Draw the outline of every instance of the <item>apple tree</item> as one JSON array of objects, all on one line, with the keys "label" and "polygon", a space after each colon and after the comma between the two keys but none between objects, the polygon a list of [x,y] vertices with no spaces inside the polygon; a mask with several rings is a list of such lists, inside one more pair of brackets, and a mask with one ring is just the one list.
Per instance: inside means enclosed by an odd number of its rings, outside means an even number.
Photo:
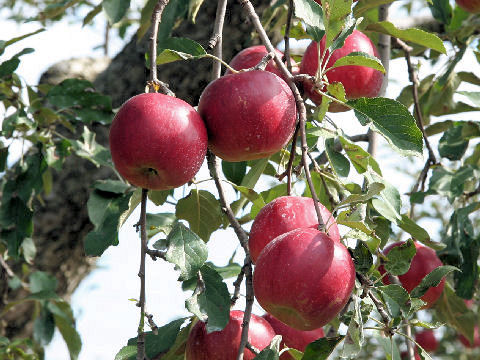
[{"label": "apple tree", "polygon": [[[0,356],[7,359],[40,359],[56,328],[63,335],[72,359],[78,358],[82,345],[71,309],[57,283],[69,283],[52,269],[40,268],[35,255],[44,248],[55,249],[50,242],[36,242],[35,215],[41,213],[58,177],[74,158],[87,160],[89,198],[82,208],[91,223],[77,223],[82,235],[82,259],[102,256],[106,249],[118,244],[118,231],[135,209],[141,207],[138,223],[140,264],[140,292],[136,301],[140,313],[137,334],[116,351],[115,359],[321,359],[334,358],[477,359],[480,345],[477,298],[479,243],[477,231],[480,187],[479,149],[480,123],[474,119],[480,109],[479,72],[456,70],[467,58],[479,68],[479,1],[412,1],[399,4],[390,0],[278,0],[264,5],[241,0],[234,5],[222,0],[212,5],[208,1],[150,0],[137,7],[126,0],[105,0],[96,5],[86,1],[7,3],[12,15],[22,21],[22,6],[39,9],[31,20],[45,25],[83,11],[85,25],[103,15],[121,36],[129,26],[138,26],[136,37],[146,43],[139,65],[149,69],[132,97],[126,96],[117,105],[105,94],[112,86],[107,69],[94,83],[73,77],[54,85],[24,83],[17,72],[18,64],[34,50],[27,48],[7,59],[0,58],[0,95],[5,115],[2,122],[0,225]],[[156,269],[153,260],[174,264],[181,288],[192,293],[184,305],[192,316],[157,325],[154,314],[146,311],[145,273]],[[235,254],[228,254],[226,267],[209,262],[207,244],[213,233],[232,228],[243,259],[237,264]],[[204,80],[183,85],[196,88],[196,95],[181,99],[182,87],[170,84],[169,77],[188,77],[185,73],[172,71],[176,65],[194,68],[202,63]],[[245,42],[230,45],[239,54],[232,60],[224,55],[228,37],[223,25],[241,18]],[[394,76],[404,87],[395,99],[385,97],[392,62],[402,59],[408,71]],[[397,164],[397,177],[387,176],[378,147],[380,142]],[[12,143],[24,142],[19,161],[7,166]],[[0,56],[10,46],[42,30],[0,41]],[[16,330],[26,324],[14,322],[18,313],[28,314],[32,331],[23,333]],[[210,21],[207,35],[194,24],[202,16]],[[412,188],[404,195],[397,188],[408,177]],[[255,301],[266,311],[264,317],[251,313]],[[96,142],[106,130],[110,127],[109,144]],[[305,51],[295,52],[299,39],[309,43]],[[183,25],[198,36],[178,34]],[[159,209],[147,214],[148,200]],[[172,204],[176,211],[164,212],[162,205]],[[208,169],[208,176],[197,174],[202,165]],[[282,37],[284,53],[274,47]],[[399,13],[412,21],[402,24]],[[421,64],[428,66],[429,73],[423,74]],[[429,15],[416,19],[419,10]]]}]

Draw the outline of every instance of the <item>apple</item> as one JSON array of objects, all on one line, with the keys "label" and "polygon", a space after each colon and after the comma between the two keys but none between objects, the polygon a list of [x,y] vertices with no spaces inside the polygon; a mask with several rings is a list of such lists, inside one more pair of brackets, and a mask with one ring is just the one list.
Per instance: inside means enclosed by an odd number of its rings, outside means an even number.
[{"label": "apple", "polygon": [[456,0],[457,5],[466,11],[470,13],[480,13],[480,0]]},{"label": "apple", "polygon": [[[267,313],[262,316],[269,322],[276,334],[282,336],[282,341],[280,349],[281,349],[285,346],[287,347],[296,349],[303,352],[308,344],[316,340],[325,336],[322,328],[315,329],[310,331],[303,331],[295,329],[283,323],[268,313]],[[280,356],[280,360],[293,360],[293,358],[287,351]]]},{"label": "apple", "polygon": [[[198,321],[191,330],[186,345],[186,360],[236,360],[241,337],[242,327],[244,312],[238,310],[230,311],[230,319],[228,324],[223,330],[209,333],[207,333],[204,321]],[[275,335],[274,330],[266,320],[256,315],[252,314],[250,319],[248,337],[248,341],[251,345],[260,350],[268,346]],[[244,360],[250,360],[256,356],[246,348],[243,356]]]},{"label": "apple", "polygon": [[164,190],[178,187],[190,181],[201,167],[206,153],[208,141],[206,128],[202,119],[192,106],[180,99],[157,93],[147,93],[133,96],[123,104],[115,116],[110,129],[109,139],[111,154],[115,167],[120,174],[133,185],[143,188],[155,190]]},{"label": "apple", "polygon": [[[415,241],[416,253],[411,262],[410,268],[405,274],[398,276],[399,279],[403,287],[409,292],[410,292],[420,283],[423,278],[436,268],[443,265],[433,249],[422,245]],[[431,288],[420,298],[427,303],[425,307],[430,308],[442,294],[445,283],[445,279],[442,279],[438,286]],[[397,242],[387,246],[384,250],[384,254],[388,254],[391,249],[402,244],[402,242]],[[388,275],[382,279],[385,284],[391,284]],[[378,270],[383,274],[385,271],[382,265]]]},{"label": "apple", "polygon": [[[233,69],[237,70],[241,70],[251,68],[257,65],[268,52],[264,45],[256,45],[244,49],[234,56],[229,64]],[[273,59],[271,59],[264,70],[271,72],[284,79],[284,77],[280,69],[278,68]],[[292,72],[298,71],[295,61],[291,57]],[[281,60],[284,55],[281,51],[275,49],[275,51]],[[225,74],[231,74],[230,70],[227,70]]]},{"label": "apple", "polygon": [[460,341],[465,347],[470,348],[475,348],[480,347],[480,338],[479,329],[478,325],[475,325],[474,330],[474,340],[473,344],[464,336],[461,334],[459,334],[459,339]]},{"label": "apple", "polygon": [[428,352],[435,352],[438,347],[439,344],[435,336],[433,331],[429,329],[421,331],[420,331],[415,334],[415,340],[422,348]]},{"label": "apple", "polygon": [[213,153],[225,160],[233,162],[264,158],[277,152],[288,143],[294,131],[296,122],[296,106],[293,94],[284,80],[271,72],[256,70],[224,76],[210,83],[203,92],[199,101],[198,110],[206,124],[209,140],[209,146]]},{"label": "apple", "polygon": [[[255,218],[251,228],[249,239],[249,247],[252,260],[255,263],[260,253],[268,243],[278,236],[285,233],[298,228],[318,228],[318,220],[314,205],[313,199],[307,197],[291,196],[283,196],[275,199],[262,208]],[[340,242],[340,237],[337,225],[330,212],[326,207],[319,203],[320,211],[323,220],[326,224],[327,234],[334,240]]]},{"label": "apple", "polygon": [[299,330],[313,330],[323,326],[332,320],[343,308],[348,302],[355,283],[355,268],[351,257],[346,247],[342,244],[333,240],[325,233],[311,228],[300,228],[288,232],[277,237],[264,248],[257,260],[254,273],[254,292],[259,303],[266,311],[282,322]]},{"label": "apple", "polygon": [[[354,99],[362,97],[373,97],[378,96],[382,85],[384,76],[380,71],[365,66],[351,65],[331,69],[325,73],[329,83],[340,82],[344,87],[347,99]],[[353,52],[363,52],[373,56],[378,57],[378,52],[375,46],[367,36],[358,30],[354,30],[352,34],[348,36],[343,47],[334,51],[327,64],[326,68],[330,68],[338,59],[348,55]],[[307,47],[300,66],[300,73],[315,76],[318,68],[318,42],[313,42]],[[322,100],[322,96],[315,91],[310,83],[305,83],[304,88],[306,93],[315,104],[319,105]],[[333,101],[329,107],[329,111],[334,112],[346,111],[348,108]],[[325,49],[325,36],[320,43],[320,55]],[[328,55],[327,51],[323,65]],[[327,90],[323,87],[323,91]]]}]

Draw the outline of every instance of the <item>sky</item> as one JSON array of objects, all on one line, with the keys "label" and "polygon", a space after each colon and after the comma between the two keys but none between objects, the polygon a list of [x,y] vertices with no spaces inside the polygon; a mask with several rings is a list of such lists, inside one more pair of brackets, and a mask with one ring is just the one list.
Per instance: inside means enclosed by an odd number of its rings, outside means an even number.
[{"label": "sky", "polygon": [[[121,230],[119,238],[119,246],[109,248],[98,261],[97,267],[80,285],[73,295],[71,302],[77,321],[77,328],[82,338],[83,344],[80,360],[112,359],[118,350],[125,345],[128,339],[135,336],[139,318],[139,310],[131,299],[137,299],[139,291],[139,279],[137,275],[139,264],[139,240],[133,226],[138,220],[139,214],[138,208],[130,217]],[[96,27],[83,27],[77,22],[61,22],[47,27],[46,31],[11,46],[3,57],[4,60],[25,47],[35,47],[35,53],[23,56],[18,72],[27,83],[35,84],[44,70],[57,61],[80,56],[90,56],[99,57],[103,55],[101,50],[91,50],[103,42],[103,25],[98,23]],[[177,281],[178,273],[174,271],[173,266],[160,260],[155,262],[147,258],[146,282],[147,286],[147,311],[153,314],[155,322],[160,326],[174,319],[189,315],[184,306],[184,301],[191,293],[184,293]],[[240,247],[231,230],[215,232],[208,244],[209,252],[209,260],[218,265],[225,265],[229,257]],[[408,192],[411,186],[410,179],[399,174],[396,167],[404,158],[389,150],[382,139],[378,158],[385,175],[402,193]],[[391,62],[392,78],[386,97],[395,97],[405,84],[407,70],[403,58]],[[40,26],[34,22],[18,25],[10,21],[0,20],[1,36],[2,40],[37,30]],[[68,358],[68,351],[61,337],[57,332],[52,342],[46,349],[46,360],[64,360]],[[366,131],[360,126],[350,113],[331,116],[352,135]],[[122,48],[122,40],[113,37],[110,46],[112,56]],[[466,60],[461,63],[458,69],[472,70],[473,55],[468,52]],[[174,211],[170,205],[159,207],[149,204],[148,210],[153,213]],[[205,179],[210,176],[204,164],[197,179]],[[216,193],[210,182],[200,184],[198,189],[206,189]],[[423,65],[420,69],[420,77],[432,70]],[[235,258],[238,263],[243,263],[241,249]],[[255,303],[254,313],[262,314],[263,310]],[[261,190],[269,184],[263,181],[256,190]],[[423,160],[416,160],[414,166],[423,166]],[[242,298],[238,303],[237,308],[243,308],[244,302]],[[235,196],[231,190],[227,195],[232,201]],[[437,225],[426,223],[424,226],[430,229]],[[0,9],[0,19],[5,19],[4,11]]]}]

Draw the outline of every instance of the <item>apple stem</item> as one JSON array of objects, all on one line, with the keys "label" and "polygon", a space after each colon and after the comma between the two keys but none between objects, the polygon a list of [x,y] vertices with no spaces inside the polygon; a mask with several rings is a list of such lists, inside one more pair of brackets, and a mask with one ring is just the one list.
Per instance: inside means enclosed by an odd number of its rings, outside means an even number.
[{"label": "apple stem", "polygon": [[288,3],[287,17],[286,24],[284,39],[285,49],[284,54],[284,58],[286,59],[283,59],[286,63],[287,68],[290,73],[292,72],[292,67],[290,53],[289,35],[292,21],[294,6],[293,0],[289,0]]},{"label": "apple stem", "polygon": [[249,0],[238,0],[252,22],[261,40],[268,52],[273,52],[276,65],[281,71],[294,96],[298,113],[301,139],[302,161],[308,185],[312,195],[319,225],[318,228],[320,231],[324,231],[325,225],[321,216],[320,210],[318,202],[319,202],[311,177],[306,154],[308,150],[305,127],[306,121],[306,108],[300,93],[293,80],[293,77],[282,60],[275,51],[275,50],[265,30],[262,25],[260,20],[253,6]]},{"label": "apple stem", "polygon": [[140,307],[140,319],[138,328],[137,347],[137,360],[145,360],[145,341],[144,324],[146,295],[145,294],[145,266],[147,250],[147,242],[146,219],[146,207],[148,191],[147,189],[142,189],[141,206],[140,218],[139,222],[140,230],[141,248],[140,267],[138,275],[140,279],[140,295],[138,304],[136,305]]}]

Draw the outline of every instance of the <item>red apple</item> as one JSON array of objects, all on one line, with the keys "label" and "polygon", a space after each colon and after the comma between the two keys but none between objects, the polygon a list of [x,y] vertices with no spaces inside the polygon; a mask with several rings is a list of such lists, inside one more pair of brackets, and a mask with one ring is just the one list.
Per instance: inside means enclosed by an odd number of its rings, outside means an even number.
[{"label": "red apple", "polygon": [[[309,331],[303,331],[295,329],[283,323],[268,313],[267,313],[262,316],[269,322],[276,334],[282,336],[282,341],[280,349],[281,349],[285,346],[287,347],[296,349],[303,352],[308,344],[316,340],[325,336],[322,328],[317,329]],[[293,360],[293,358],[287,351],[280,356],[280,360]]]},{"label": "red apple", "polygon": [[473,344],[464,336],[461,334],[459,334],[459,339],[460,341],[465,347],[470,348],[475,348],[480,347],[480,340],[479,327],[476,325],[474,328],[474,340]]},{"label": "red apple", "polygon": [[[415,241],[416,253],[412,260],[409,270],[405,274],[398,276],[399,279],[403,287],[409,292],[410,292],[420,283],[423,278],[436,268],[443,265],[433,249],[424,246]],[[442,294],[445,283],[445,279],[443,279],[438,286],[431,288],[420,298],[427,303],[426,308],[430,308]],[[386,255],[393,248],[402,244],[402,242],[397,242],[388,246],[383,250]],[[390,284],[388,276],[387,276],[382,279],[385,284]],[[383,274],[385,271],[382,265],[378,270]]]},{"label": "red apple", "polygon": [[[384,76],[380,71],[364,66],[348,65],[335,68],[326,72],[329,83],[340,82],[345,89],[347,99],[354,99],[362,97],[374,97],[379,94],[382,84]],[[354,30],[352,34],[348,36],[343,47],[334,51],[327,64],[326,68],[330,68],[338,59],[348,55],[353,52],[363,52],[378,57],[378,52],[375,46],[367,36],[358,30]],[[318,42],[312,42],[307,48],[302,60],[300,67],[300,73],[308,74],[314,76],[318,68]],[[322,100],[322,96],[313,90],[313,88],[309,83],[305,83],[304,86],[306,92],[312,101],[319,105]],[[329,107],[329,111],[336,112],[349,110],[345,106],[332,102]],[[320,53],[323,53],[325,46],[325,36],[320,43]],[[323,63],[324,64],[328,55],[328,50]]]},{"label": "red apple", "polygon": [[[318,228],[318,222],[313,200],[312,198],[293,196],[284,196],[275,199],[262,208],[255,218],[250,231],[249,244],[250,254],[253,262],[255,263],[263,248],[271,241],[278,236],[285,233],[298,228]],[[337,225],[328,209],[319,202],[320,211],[324,222],[327,223],[326,227],[328,235],[334,240],[340,242],[340,237]]]},{"label": "red apple", "polygon": [[456,0],[457,5],[466,11],[472,13],[480,13],[480,0]]},{"label": "red apple", "polygon": [[199,101],[198,110],[206,124],[209,140],[209,146],[216,155],[225,160],[235,162],[268,157],[277,152],[288,143],[294,131],[296,120],[296,105],[292,92],[286,83],[278,76],[270,72],[254,70],[224,76],[210,83],[203,92]]},{"label": "red apple", "polygon": [[[206,331],[205,323],[200,321],[196,323],[190,332],[186,346],[186,360],[236,360],[241,337],[243,317],[244,315],[243,311],[236,310],[230,312],[230,320],[226,327],[220,331],[208,333]],[[256,348],[260,350],[268,346],[275,335],[274,331],[268,322],[264,319],[252,313],[249,325],[248,342]],[[252,360],[256,355],[245,348],[244,357],[245,360]]]},{"label": "red apple", "polygon": [[[237,70],[241,70],[251,68],[257,65],[262,59],[268,53],[264,45],[258,45],[256,46],[252,46],[245,49],[236,54],[229,64],[233,69]],[[273,73],[282,78],[284,78],[283,74],[272,59],[266,66],[265,70]],[[291,57],[292,71],[298,70],[295,61]],[[280,51],[276,49],[274,50],[281,59],[285,55]],[[230,70],[227,70],[225,74],[231,74]]]},{"label": "red apple", "polygon": [[415,340],[425,351],[430,352],[435,352],[438,347],[439,344],[434,334],[433,330],[431,330],[427,329],[427,330],[420,331],[415,334]]},{"label": "red apple", "polygon": [[330,322],[343,308],[349,300],[355,281],[355,268],[351,257],[346,247],[342,244],[333,240],[324,233],[312,228],[300,228],[281,235],[267,245],[258,257],[254,273],[254,291],[259,304],[268,312],[287,325],[300,330],[314,330]]},{"label": "red apple", "polygon": [[147,189],[164,190],[181,186],[193,178],[201,166],[207,150],[207,133],[204,122],[192,106],[180,99],[157,93],[146,93],[132,97],[121,106],[111,125],[109,138],[111,154],[115,167],[120,174],[133,185]]}]

